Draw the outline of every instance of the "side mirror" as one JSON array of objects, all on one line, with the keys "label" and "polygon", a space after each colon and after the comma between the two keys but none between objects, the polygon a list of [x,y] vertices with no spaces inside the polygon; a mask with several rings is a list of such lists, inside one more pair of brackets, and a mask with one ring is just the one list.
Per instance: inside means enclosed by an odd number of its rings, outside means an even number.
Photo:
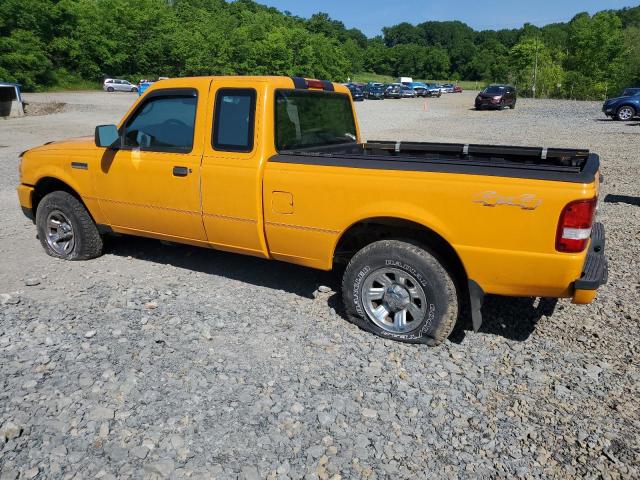
[{"label": "side mirror", "polygon": [[104,125],[96,126],[95,131],[95,142],[96,146],[116,149],[120,147],[120,138],[119,133],[115,125],[111,124],[112,125]]}]

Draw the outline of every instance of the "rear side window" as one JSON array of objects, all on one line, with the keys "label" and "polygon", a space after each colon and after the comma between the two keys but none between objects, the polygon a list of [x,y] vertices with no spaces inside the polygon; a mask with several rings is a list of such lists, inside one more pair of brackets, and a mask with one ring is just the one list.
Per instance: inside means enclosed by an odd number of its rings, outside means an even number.
[{"label": "rear side window", "polygon": [[252,89],[219,89],[216,95],[215,113],[212,143],[214,149],[219,151],[248,152],[253,151],[256,91]]},{"label": "rear side window", "polygon": [[345,94],[306,90],[278,90],[276,94],[275,116],[276,140],[276,147],[277,151],[350,143],[355,143],[357,139],[355,123],[349,97]]},{"label": "rear side window", "polygon": [[142,150],[187,153],[192,150],[194,134],[197,100],[195,95],[182,96],[176,95],[151,97],[127,122],[124,128],[124,146],[134,148],[138,147]]}]

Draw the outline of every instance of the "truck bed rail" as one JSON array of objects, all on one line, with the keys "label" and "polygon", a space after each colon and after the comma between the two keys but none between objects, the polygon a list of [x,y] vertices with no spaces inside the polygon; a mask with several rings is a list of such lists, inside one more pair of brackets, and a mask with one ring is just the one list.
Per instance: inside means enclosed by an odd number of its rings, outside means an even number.
[{"label": "truck bed rail", "polygon": [[591,182],[599,168],[599,156],[585,149],[550,148],[510,146],[466,144],[380,141],[371,141],[363,144],[351,143],[284,151],[269,160],[275,162],[392,170],[403,170],[469,174],[583,183]]}]

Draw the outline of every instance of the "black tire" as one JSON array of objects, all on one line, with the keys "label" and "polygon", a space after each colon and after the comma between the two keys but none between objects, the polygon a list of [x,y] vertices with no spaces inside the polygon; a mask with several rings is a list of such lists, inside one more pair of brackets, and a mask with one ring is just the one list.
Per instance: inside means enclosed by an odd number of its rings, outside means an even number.
[{"label": "black tire", "polygon": [[132,93],[134,93],[138,92],[138,88],[137,87],[133,87],[131,90]]},{"label": "black tire", "polygon": [[[350,321],[363,329],[385,338],[410,343],[417,343],[435,346],[443,342],[452,332],[457,320],[459,307],[457,288],[451,276],[434,255],[414,244],[398,240],[381,240],[364,247],[350,261],[344,273],[342,285],[343,298],[347,315]],[[385,329],[380,325],[381,321],[376,322],[367,311],[376,307],[376,301],[367,300],[369,304],[363,305],[363,290],[369,286],[380,285],[371,289],[385,290],[384,297],[378,301],[377,307],[385,305],[390,316],[393,311],[392,303],[400,298],[389,291],[399,283],[406,287],[405,292],[421,290],[425,305],[420,309],[421,301],[417,303],[421,318],[413,318],[409,312],[405,314],[406,327],[404,331],[394,331],[389,325]],[[384,283],[376,282],[382,273],[388,278],[395,275],[392,285],[387,287],[380,287]],[[420,300],[406,297],[407,305]],[[404,282],[397,275],[405,277]]]},{"label": "black tire", "polygon": [[618,109],[615,116],[616,120],[621,121],[629,121],[633,119],[636,115],[636,111],[632,106],[628,105],[624,105]]},{"label": "black tire", "polygon": [[[36,213],[36,225],[39,239],[47,254],[54,257],[69,260],[86,260],[100,256],[103,248],[103,241],[92,218],[84,206],[76,197],[65,191],[58,191],[47,194],[38,205]],[[50,230],[48,224],[50,216],[61,215],[68,220],[72,229],[73,246],[69,251],[63,252],[57,251],[48,243],[48,234]]]},{"label": "black tire", "polygon": [[514,108],[515,110],[516,103],[517,102],[514,102],[508,107],[513,110]]},{"label": "black tire", "polygon": [[107,87],[107,92],[114,92],[114,88],[112,87]]}]

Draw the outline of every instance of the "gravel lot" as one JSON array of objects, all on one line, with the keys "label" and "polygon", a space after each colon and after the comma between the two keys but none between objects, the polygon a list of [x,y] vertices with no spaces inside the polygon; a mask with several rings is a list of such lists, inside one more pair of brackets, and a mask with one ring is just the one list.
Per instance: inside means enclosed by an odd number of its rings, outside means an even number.
[{"label": "gravel lot", "polygon": [[605,182],[598,216],[607,228],[611,277],[591,306],[576,306],[564,301],[488,297],[483,311],[485,322],[479,334],[460,329],[453,339],[434,349],[385,341],[359,330],[340,317],[339,281],[334,275],[252,258],[126,237],[110,239],[105,256],[89,262],[62,262],[46,256],[35,237],[35,229],[19,210],[15,193],[18,152],[47,141],[92,133],[95,125],[117,121],[136,96],[95,92],[25,95],[35,112],[46,110],[41,103],[65,103],[59,113],[0,121],[0,478],[214,478],[229,479],[368,478],[640,478],[639,346],[640,332],[640,122],[608,122],[599,111],[600,103],[520,99],[515,111],[481,112],[472,111],[473,92],[433,99],[369,101],[357,105],[361,128],[366,138],[586,147],[600,154]]}]

